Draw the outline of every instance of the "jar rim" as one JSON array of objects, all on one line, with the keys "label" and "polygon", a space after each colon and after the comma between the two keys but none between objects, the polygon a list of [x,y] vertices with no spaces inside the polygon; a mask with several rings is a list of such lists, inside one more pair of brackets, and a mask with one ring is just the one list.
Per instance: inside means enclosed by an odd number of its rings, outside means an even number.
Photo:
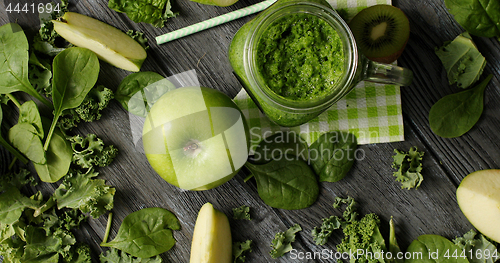
[{"label": "jar rim", "polygon": [[[270,101],[281,110],[288,112],[302,112],[307,113],[325,109],[336,102],[350,91],[353,83],[358,62],[358,56],[357,47],[352,34],[347,24],[334,10],[323,5],[311,2],[305,2],[302,0],[293,0],[283,3],[277,2],[258,16],[253,24],[251,29],[245,41],[244,53],[243,56],[246,74],[251,85],[256,88],[255,91],[259,93],[260,97]],[[311,100],[292,100],[284,97],[277,94],[268,87],[258,72],[256,64],[256,48],[260,38],[270,24],[279,19],[285,16],[299,13],[303,13],[316,16],[329,24],[339,35],[342,41],[344,56],[344,72],[343,76],[332,91],[325,96]]]}]

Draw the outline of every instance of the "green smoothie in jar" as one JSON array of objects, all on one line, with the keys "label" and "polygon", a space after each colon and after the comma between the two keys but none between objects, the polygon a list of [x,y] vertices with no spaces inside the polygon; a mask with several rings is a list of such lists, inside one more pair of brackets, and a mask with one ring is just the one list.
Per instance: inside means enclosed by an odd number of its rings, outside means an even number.
[{"label": "green smoothie in jar", "polygon": [[[340,82],[345,81],[347,63],[343,39],[339,35],[331,21],[323,17],[315,10],[319,8],[334,12],[326,1],[320,0],[305,1],[289,0],[280,0],[246,24],[238,31],[231,43],[229,50],[229,59],[236,75],[248,93],[264,114],[277,124],[283,126],[295,126],[305,123],[320,114],[326,107],[316,107],[339,93],[338,88]],[[314,4],[314,11],[294,4]],[[297,111],[295,107],[302,108]],[[286,10],[280,11],[285,6]]]},{"label": "green smoothie in jar", "polygon": [[287,99],[295,101],[303,101],[325,96],[333,90],[344,72],[344,56],[342,42],[336,31],[325,21],[313,15],[299,13],[283,17],[270,25],[260,39],[257,48],[257,59],[256,63],[258,71],[271,91]]}]

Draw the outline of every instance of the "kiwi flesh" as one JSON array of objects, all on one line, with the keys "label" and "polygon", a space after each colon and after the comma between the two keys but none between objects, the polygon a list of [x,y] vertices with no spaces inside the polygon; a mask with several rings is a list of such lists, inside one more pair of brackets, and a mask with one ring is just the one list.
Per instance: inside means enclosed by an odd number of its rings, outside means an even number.
[{"label": "kiwi flesh", "polygon": [[400,56],[404,49],[409,38],[410,28],[408,19],[401,9],[393,6],[380,4],[372,6],[362,10],[349,22],[349,26],[356,40],[359,51],[369,59],[379,62],[386,63],[390,63],[394,61]]}]

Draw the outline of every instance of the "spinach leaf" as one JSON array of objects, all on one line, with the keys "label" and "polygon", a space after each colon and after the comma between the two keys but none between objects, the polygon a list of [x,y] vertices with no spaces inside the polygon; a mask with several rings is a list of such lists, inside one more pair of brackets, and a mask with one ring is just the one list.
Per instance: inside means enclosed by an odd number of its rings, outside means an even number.
[{"label": "spinach leaf", "polygon": [[149,23],[158,28],[162,28],[169,17],[170,18],[174,17],[178,14],[171,11],[171,7],[170,0],[137,0],[133,1],[129,0],[110,0],[108,3],[108,7],[118,12],[122,12],[126,14],[131,20],[137,23],[142,22]]},{"label": "spinach leaf", "polygon": [[[1,145],[18,159],[22,161],[25,165],[26,164],[28,163],[28,159],[21,154],[18,150],[13,147],[3,138],[1,134],[1,129],[0,132],[0,145]],[[0,128],[3,118],[3,112],[1,106],[0,107]]]},{"label": "spinach leaf", "polygon": [[457,37],[452,41],[447,43],[435,51],[435,52],[445,67],[450,85],[457,83],[457,86],[461,88],[466,88],[478,80],[481,75],[486,64],[486,60],[485,59],[478,50],[469,34],[466,32]]},{"label": "spinach leaf", "polygon": [[31,124],[35,127],[37,134],[40,138],[44,138],[44,131],[41,117],[39,111],[38,107],[34,101],[28,101],[21,105],[19,109],[19,114],[18,123],[27,123]]},{"label": "spinach leaf", "polygon": [[53,134],[50,143],[49,147],[46,152],[46,163],[42,164],[34,163],[34,166],[40,179],[44,182],[52,183],[56,182],[66,175],[69,169],[72,160],[73,152],[69,141],[66,140],[64,135],[58,128]]},{"label": "spinach leaf", "polygon": [[486,37],[491,37],[500,36],[500,2],[497,0],[445,0],[446,6],[451,14],[454,15],[455,20],[464,28],[472,34],[477,36]]},{"label": "spinach leaf", "polygon": [[[469,262],[465,256],[454,257],[451,255],[463,255],[461,249],[457,246],[447,239],[441,236],[437,235],[422,235],[412,242],[407,249],[407,254],[408,252],[414,255],[419,255],[419,257],[414,256],[409,258],[405,260],[405,263],[437,262],[448,263],[456,262],[457,263],[467,263]],[[444,257],[447,252],[448,257]],[[420,255],[422,256],[420,259]]]},{"label": "spinach leaf", "polygon": [[43,148],[43,145],[37,129],[33,124],[29,123],[18,123],[12,127],[9,131],[9,140],[15,148],[16,148],[22,153],[29,159],[35,163],[44,164],[46,163],[46,154]]},{"label": "spinach leaf", "polygon": [[245,165],[253,174],[257,182],[257,187],[259,195],[264,202],[271,207],[290,210],[306,208],[310,206],[316,201],[319,192],[319,188],[317,180],[313,170],[303,161],[299,160],[292,160],[281,159],[279,160],[273,160],[268,163],[261,165],[255,165],[248,162]]},{"label": "spinach leaf", "polygon": [[319,176],[319,181],[336,182],[344,178],[352,167],[355,159],[355,151],[357,147],[357,139],[353,134],[340,131],[336,131],[323,134],[310,146],[309,157],[314,170]]},{"label": "spinach leaf", "polygon": [[115,98],[119,101],[124,108],[131,113],[138,116],[145,117],[154,103],[164,94],[170,90],[175,89],[175,86],[169,81],[157,73],[153,72],[137,72],[129,75],[122,80],[115,94]]},{"label": "spinach leaf", "polygon": [[10,225],[14,223],[19,220],[23,212],[27,208],[36,208],[39,204],[39,202],[22,195],[18,188],[14,187],[10,187],[4,192],[0,196],[0,224],[5,224]]},{"label": "spinach leaf", "polygon": [[0,61],[3,61],[0,65],[0,94],[7,94],[19,91],[23,91],[36,98],[50,107],[52,107],[51,103],[37,92],[30,83],[28,74],[29,46],[27,39],[21,27],[17,24],[13,23],[9,23],[0,27]]},{"label": "spinach leaf", "polygon": [[263,164],[268,162],[274,159],[275,160],[283,158],[299,158],[307,162],[309,158],[308,146],[305,140],[298,136],[293,132],[280,132],[265,138],[264,138],[254,150],[254,154],[251,160],[253,164],[254,163],[259,164]]},{"label": "spinach leaf", "polygon": [[102,243],[101,246],[117,248],[139,258],[149,258],[160,254],[169,250],[176,243],[171,230],[180,230],[180,223],[174,214],[163,208],[146,208],[130,214],[124,219],[114,240],[106,243]]},{"label": "spinach leaf", "polygon": [[429,120],[430,126],[433,132],[438,135],[445,138],[451,138],[461,136],[471,129],[478,122],[483,110],[483,103],[484,91],[492,77],[492,75],[490,75],[478,85],[471,89],[454,94],[449,95],[444,97],[431,107],[429,114]]},{"label": "spinach leaf", "polygon": [[47,150],[53,133],[59,118],[64,110],[75,108],[79,106],[96,83],[99,73],[99,62],[95,53],[85,48],[73,47],[60,52],[54,59],[53,64],[53,77],[52,84],[53,88],[52,95],[54,107],[54,117],[43,148]]}]

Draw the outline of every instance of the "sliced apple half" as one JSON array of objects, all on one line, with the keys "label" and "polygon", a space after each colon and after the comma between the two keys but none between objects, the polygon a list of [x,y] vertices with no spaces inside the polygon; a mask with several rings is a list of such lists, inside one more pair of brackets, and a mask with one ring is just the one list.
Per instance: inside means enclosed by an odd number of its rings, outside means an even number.
[{"label": "sliced apple half", "polygon": [[90,17],[72,12],[66,12],[60,21],[53,20],[54,26],[54,30],[65,39],[69,42],[77,46],[86,48],[96,53],[99,58],[116,67],[130,71],[138,72],[143,62],[147,56],[145,49],[137,42],[129,36],[118,29],[112,26]]},{"label": "sliced apple half", "polygon": [[232,244],[231,233],[228,219],[225,214],[215,209],[211,203],[205,203],[200,210],[197,218],[193,235],[190,258],[190,263],[230,263],[232,260]]},{"label": "sliced apple half", "polygon": [[497,242],[500,242],[500,170],[496,169],[489,170],[482,170],[470,174],[463,179],[457,190],[457,200],[460,208],[472,225],[483,234],[488,237]]}]

